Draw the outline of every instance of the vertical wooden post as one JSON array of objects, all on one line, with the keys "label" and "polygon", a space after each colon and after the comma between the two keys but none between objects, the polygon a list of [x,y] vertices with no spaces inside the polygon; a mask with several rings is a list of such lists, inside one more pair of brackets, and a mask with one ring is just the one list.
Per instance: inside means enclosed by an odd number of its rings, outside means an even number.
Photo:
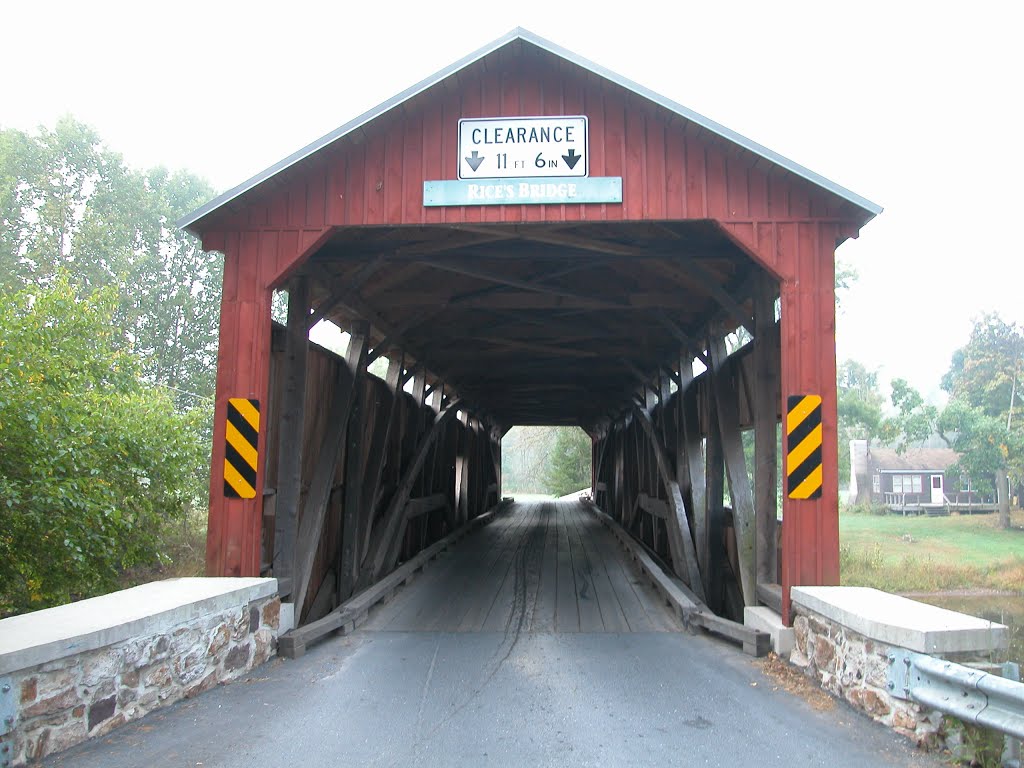
[{"label": "vertical wooden post", "polygon": [[822,496],[817,499],[796,500],[783,495],[783,546],[781,570],[784,622],[790,623],[790,587],[796,585],[833,585],[839,582],[837,397],[836,392],[834,262],[836,226],[829,224],[796,224],[784,231],[784,240],[794,259],[792,273],[800,277],[782,282],[781,340],[782,401],[793,395],[819,394],[822,398]]},{"label": "vertical wooden post", "polygon": [[467,412],[461,411],[457,416],[458,420],[463,427],[456,455],[455,492],[456,496],[455,523],[456,528],[467,520],[468,510],[468,484],[469,464],[472,447],[471,431],[469,427],[469,418]]},{"label": "vertical wooden post", "polygon": [[709,346],[712,368],[711,380],[719,431],[720,443],[729,483],[741,592],[744,605],[751,606],[756,604],[755,587],[756,558],[755,549],[755,527],[753,501],[747,472],[738,412],[739,397],[736,383],[727,368],[727,356],[724,340],[716,337]]},{"label": "vertical wooden post", "polygon": [[[388,410],[385,414],[378,407],[373,423],[367,423],[363,440],[367,441],[362,448],[364,458],[361,468],[361,497],[358,514],[357,559],[361,560],[363,554],[369,550],[377,502],[392,441],[391,437],[399,413],[403,356],[402,352],[395,352],[389,359],[385,382],[392,399]],[[356,577],[357,583],[362,576],[357,572]]]},{"label": "vertical wooden post", "polygon": [[780,405],[779,380],[780,375],[774,306],[775,291],[773,281],[763,274],[755,294],[753,303],[755,332],[753,355],[754,379],[755,459],[754,463],[755,497],[757,584],[775,583],[778,578],[777,553],[777,501],[778,417]]},{"label": "vertical wooden post", "polygon": [[275,511],[275,525],[273,571],[282,588],[282,596],[291,593],[296,553],[295,548],[302,483],[302,455],[306,392],[308,338],[307,323],[309,312],[309,287],[307,277],[296,277],[290,284],[288,296],[287,338],[285,356],[285,382],[280,421],[278,484]]},{"label": "vertical wooden post", "polygon": [[724,524],[724,461],[717,416],[710,398],[705,404],[704,422],[707,426],[706,449],[706,492],[705,503],[707,546],[707,558],[708,604],[715,612],[720,612],[724,604],[724,581],[722,576],[725,565],[726,553],[723,546]]},{"label": "vertical wooden post", "polygon": [[699,407],[695,393],[690,386],[693,380],[692,363],[680,367],[681,393],[680,403],[681,417],[680,438],[682,442],[681,450],[685,457],[686,472],[689,482],[689,496],[694,522],[694,533],[696,554],[706,593],[710,590],[710,568],[707,497],[707,472],[700,430]]},{"label": "vertical wooden post", "polygon": [[[265,475],[262,467],[258,468],[254,499],[224,498],[224,468],[228,398],[239,397],[258,399],[265,413],[269,385],[272,293],[264,277],[252,265],[260,263],[261,243],[259,236],[244,235],[231,240],[225,247],[224,271],[211,463],[210,497],[206,557],[206,574],[212,576],[259,576],[261,560],[262,497]],[[266,456],[266,428],[259,429],[258,456]]]},{"label": "vertical wooden post", "polygon": [[362,447],[365,429],[364,421],[363,392],[369,331],[369,325],[362,321],[350,328],[350,338],[346,360],[353,372],[353,389],[347,434],[344,504],[342,514],[342,539],[338,564],[338,580],[337,601],[344,602],[352,593],[358,576],[359,554],[359,517],[363,475],[362,459],[363,453]]}]

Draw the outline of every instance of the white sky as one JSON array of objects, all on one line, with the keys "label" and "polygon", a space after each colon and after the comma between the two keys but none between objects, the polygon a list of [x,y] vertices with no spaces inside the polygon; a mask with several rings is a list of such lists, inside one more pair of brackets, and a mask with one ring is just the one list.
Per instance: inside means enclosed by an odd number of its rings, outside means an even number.
[{"label": "white sky", "polygon": [[1024,324],[1024,268],[1021,264],[1022,97],[1024,93],[1024,4],[1017,2],[720,2],[628,2],[611,5],[524,0],[473,3],[229,2],[122,3],[78,2],[6,3],[0,61],[6,74],[0,97],[0,126],[33,129],[67,113],[89,124],[133,166],[185,168],[208,178],[219,191],[230,188],[344,122],[519,25],[695,110],[882,205],[887,210],[838,253],[861,274],[839,319],[839,354],[881,369],[883,379],[899,376],[934,394],[953,350],[965,342],[974,317],[987,309]]}]

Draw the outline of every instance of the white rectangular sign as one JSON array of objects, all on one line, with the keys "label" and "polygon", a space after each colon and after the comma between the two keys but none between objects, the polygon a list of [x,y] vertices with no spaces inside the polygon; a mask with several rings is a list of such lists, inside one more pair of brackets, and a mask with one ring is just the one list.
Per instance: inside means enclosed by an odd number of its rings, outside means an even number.
[{"label": "white rectangular sign", "polygon": [[588,121],[586,116],[561,116],[557,117],[534,117],[459,119],[458,178],[462,180],[508,178],[565,177],[586,177],[589,173]]}]

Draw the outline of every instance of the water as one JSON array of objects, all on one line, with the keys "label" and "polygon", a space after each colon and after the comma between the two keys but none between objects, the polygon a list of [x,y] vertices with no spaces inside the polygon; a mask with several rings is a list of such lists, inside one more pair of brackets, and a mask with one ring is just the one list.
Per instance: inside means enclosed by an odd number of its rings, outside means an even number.
[{"label": "water", "polygon": [[1010,629],[1010,646],[1006,657],[994,659],[1001,662],[1009,660],[1024,664],[1024,595],[982,595],[940,594],[917,596],[914,599],[937,606],[1007,625]]}]

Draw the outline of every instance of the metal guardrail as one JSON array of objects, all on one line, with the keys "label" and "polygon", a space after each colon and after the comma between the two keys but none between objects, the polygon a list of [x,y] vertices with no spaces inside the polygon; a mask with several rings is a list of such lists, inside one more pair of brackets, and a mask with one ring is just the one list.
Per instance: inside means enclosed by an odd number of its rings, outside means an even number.
[{"label": "metal guardrail", "polygon": [[956,718],[965,723],[997,731],[1007,736],[1007,748],[1004,754],[1004,765],[1020,765],[1020,746],[1018,740],[1024,740],[1024,683],[1020,683],[1020,667],[1014,663],[1004,663],[1002,676],[929,656],[899,649],[889,656],[888,687],[894,697],[915,702]]}]

